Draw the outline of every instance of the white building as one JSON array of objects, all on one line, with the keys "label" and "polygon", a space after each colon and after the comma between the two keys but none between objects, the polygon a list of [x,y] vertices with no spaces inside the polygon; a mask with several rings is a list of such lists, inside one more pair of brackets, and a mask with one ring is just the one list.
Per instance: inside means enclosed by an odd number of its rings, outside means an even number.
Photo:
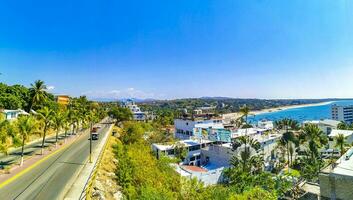
[{"label": "white building", "polygon": [[273,121],[261,120],[260,122],[259,120],[257,127],[264,129],[271,130],[275,127],[274,126]]},{"label": "white building", "polygon": [[337,127],[340,122],[340,121],[328,119],[323,119],[325,120],[318,120],[308,121],[304,121],[303,124],[314,124],[318,126],[324,133],[328,135],[330,134],[332,130],[337,129]]},{"label": "white building", "polygon": [[349,200],[353,199],[353,191],[352,187],[353,183],[353,148],[349,149],[343,156],[334,163],[334,165],[330,165],[319,173],[320,191],[321,199],[336,199]]},{"label": "white building", "polygon": [[[178,141],[187,151],[188,152],[186,157],[182,163],[186,165],[199,166],[201,165],[201,155],[200,157],[201,152],[201,148],[204,148],[208,146],[212,143],[214,142],[207,140],[202,139],[204,140],[184,140]],[[174,157],[175,155],[175,151],[176,143],[172,143],[174,144],[152,144],[152,149],[156,154],[157,158],[158,158],[163,155]]]},{"label": "white building", "polygon": [[224,128],[222,121],[222,119],[206,119],[208,120],[200,119],[190,119],[186,118],[184,119],[176,119],[174,120],[175,132],[175,137],[181,139],[189,139],[193,137],[193,133],[195,128]]},{"label": "white building", "polygon": [[9,110],[6,109],[1,111],[5,116],[5,119],[8,120],[14,120],[18,118],[20,114],[21,115],[29,115],[28,113],[23,110],[19,109],[15,110]]},{"label": "white building", "polygon": [[329,144],[330,148],[333,148],[335,145],[335,137],[336,137],[340,134],[344,135],[345,139],[346,137],[346,141],[348,144],[352,144],[353,140],[353,131],[351,130],[332,130],[330,134],[328,135],[330,139],[329,140]]},{"label": "white building", "polygon": [[347,106],[341,106],[334,104],[333,106],[332,104],[331,111],[332,119],[335,120],[339,121],[343,121],[347,123],[352,123],[353,121],[353,105]]},{"label": "white building", "polygon": [[130,110],[133,114],[133,119],[137,121],[142,121],[146,120],[146,113],[141,111],[141,109],[137,106],[133,100],[129,99],[127,100],[125,100],[127,101],[122,103],[122,107],[129,108]]}]

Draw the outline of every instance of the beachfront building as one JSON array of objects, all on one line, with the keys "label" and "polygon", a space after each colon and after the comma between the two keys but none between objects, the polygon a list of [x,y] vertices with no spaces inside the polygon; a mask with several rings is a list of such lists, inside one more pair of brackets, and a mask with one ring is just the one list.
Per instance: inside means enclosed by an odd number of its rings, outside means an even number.
[{"label": "beachfront building", "polygon": [[1,112],[4,116],[6,120],[13,120],[17,119],[20,115],[28,115],[30,114],[21,109],[13,110],[3,109],[5,110],[1,110]]},{"label": "beachfront building", "polygon": [[[187,138],[177,142],[185,147],[188,152],[186,157],[181,164],[176,166],[176,171],[183,176],[194,177],[208,185],[212,184],[216,184],[222,181],[222,173],[224,169],[229,167],[231,158],[238,153],[238,149],[234,149],[232,145],[233,141],[242,136],[247,136],[258,140],[261,148],[253,153],[258,154],[262,154],[266,162],[265,167],[269,170],[270,161],[273,161],[275,153],[274,152],[277,142],[281,135],[279,134],[273,134],[266,129],[256,127],[244,129],[224,128],[221,119],[214,118],[210,119],[197,120],[193,119],[175,119],[175,133],[178,138]],[[153,144],[152,148],[158,158],[162,155],[174,157],[175,153],[176,143],[172,144]]]},{"label": "beachfront building", "polygon": [[306,124],[314,124],[318,126],[325,134],[329,135],[333,129],[334,130],[338,128],[337,127],[340,122],[340,121],[328,119],[323,119],[325,120],[319,120],[305,121],[303,122],[304,126]]},{"label": "beachfront building", "polygon": [[348,200],[353,199],[353,188],[352,190],[353,182],[353,148],[349,149],[344,155],[333,164],[322,170],[320,174],[319,173],[320,191],[321,199],[326,200],[332,199],[343,200]]},{"label": "beachfront building", "polygon": [[331,112],[332,118],[333,120],[342,121],[346,123],[353,123],[353,105],[346,106],[342,106],[334,104],[331,108]]},{"label": "beachfront building", "polygon": [[196,129],[200,129],[217,128],[217,129],[224,128],[221,118],[209,118],[205,119],[203,118],[192,118],[184,117],[186,118],[175,119],[174,122],[175,130],[174,134],[175,138],[182,139],[189,139],[195,137],[194,132]]},{"label": "beachfront building", "polygon": [[133,119],[137,121],[145,121],[146,119],[146,113],[141,111],[141,110],[135,103],[132,99],[129,99],[124,102],[121,103],[122,107],[130,109],[130,111],[131,111],[133,115]]}]

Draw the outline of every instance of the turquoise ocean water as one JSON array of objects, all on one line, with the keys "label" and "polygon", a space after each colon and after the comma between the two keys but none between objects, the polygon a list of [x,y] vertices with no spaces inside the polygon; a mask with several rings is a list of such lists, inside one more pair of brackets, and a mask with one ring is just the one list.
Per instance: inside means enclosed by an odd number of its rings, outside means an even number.
[{"label": "turquoise ocean water", "polygon": [[331,108],[332,104],[343,105],[353,105],[353,100],[342,100],[340,101],[335,101],[329,104],[325,105],[311,106],[299,108],[293,108],[285,110],[278,111],[267,113],[257,115],[253,116],[249,116],[248,119],[250,123],[256,123],[261,120],[269,120],[273,121],[278,120],[285,118],[290,118],[298,121],[301,122],[308,120],[312,120],[329,119],[331,118]]}]

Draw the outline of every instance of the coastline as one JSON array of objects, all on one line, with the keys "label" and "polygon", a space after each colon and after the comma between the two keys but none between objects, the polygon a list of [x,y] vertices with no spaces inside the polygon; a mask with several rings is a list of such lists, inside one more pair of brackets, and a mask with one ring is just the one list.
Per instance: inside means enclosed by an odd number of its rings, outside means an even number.
[{"label": "coastline", "polygon": [[250,111],[250,115],[258,115],[262,114],[269,113],[277,112],[285,110],[298,108],[309,107],[316,106],[327,105],[332,103],[335,101],[327,101],[329,102],[324,102],[308,104],[295,105],[285,106],[278,107],[276,108],[272,108],[260,110],[254,111]]}]

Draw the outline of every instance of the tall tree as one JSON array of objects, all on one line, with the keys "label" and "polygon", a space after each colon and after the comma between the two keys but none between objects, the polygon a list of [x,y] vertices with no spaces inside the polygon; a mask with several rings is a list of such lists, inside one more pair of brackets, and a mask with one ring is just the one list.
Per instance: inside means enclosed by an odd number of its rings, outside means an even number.
[{"label": "tall tree", "polygon": [[317,125],[313,124],[306,124],[303,128],[302,130],[301,137],[305,139],[308,149],[306,161],[302,164],[304,164],[303,169],[311,171],[313,170],[316,172],[310,177],[318,177],[321,167],[322,163],[322,159],[320,158],[319,153],[320,148],[321,148],[328,143],[328,141],[327,137],[324,133]]},{"label": "tall tree", "polygon": [[8,154],[8,150],[11,145],[11,138],[9,132],[10,130],[11,132],[11,125],[9,121],[5,120],[4,116],[1,113],[0,116],[0,152],[2,152],[6,154],[6,155]]},{"label": "tall tree", "polygon": [[250,110],[248,106],[247,105],[243,105],[240,109],[240,114],[241,112],[242,117],[245,117],[245,123],[247,126],[248,122],[248,117]]},{"label": "tall tree", "polygon": [[342,121],[343,122],[340,122],[337,126],[338,129],[341,130],[348,130],[349,129],[349,125]]},{"label": "tall tree", "polygon": [[31,84],[30,93],[30,105],[28,111],[29,113],[34,106],[39,105],[43,103],[47,100],[47,95],[46,90],[47,88],[43,80],[37,80],[33,83],[35,84]]},{"label": "tall tree", "polygon": [[52,110],[47,107],[43,107],[42,109],[38,110],[38,116],[41,121],[43,125],[42,134],[43,136],[41,150],[41,154],[43,154],[45,142],[45,140],[47,132],[51,127],[53,123],[53,118],[54,114],[53,110]]},{"label": "tall tree", "polygon": [[57,148],[58,137],[60,130],[63,128],[64,124],[64,119],[65,121],[63,113],[58,111],[58,112],[55,113],[53,117],[53,124],[52,122],[53,128],[54,128],[56,132],[56,136],[55,145]]},{"label": "tall tree", "polygon": [[20,166],[24,165],[23,164],[24,153],[24,149],[25,143],[29,136],[33,134],[37,131],[36,120],[31,116],[21,116],[16,123],[20,134],[22,138],[21,158]]},{"label": "tall tree", "polygon": [[279,129],[284,130],[284,132],[280,140],[280,142],[278,142],[278,145],[284,145],[286,149],[287,155],[288,168],[292,163],[292,158],[294,151],[294,146],[292,145],[296,144],[298,145],[299,141],[297,137],[295,136],[294,131],[299,130],[299,124],[296,120],[288,119],[290,118],[285,118],[283,119],[275,122],[275,125],[278,130]]},{"label": "tall tree", "polygon": [[260,149],[260,143],[256,140],[247,136],[242,136],[238,138],[237,139],[237,140],[232,143],[233,150],[237,152],[236,153],[231,159],[231,164],[235,167],[241,167],[243,172],[250,172],[253,165],[257,165],[259,164],[255,162],[260,160],[252,157],[257,156],[256,150]]},{"label": "tall tree", "polygon": [[336,141],[335,147],[341,148],[340,149],[340,155],[342,156],[345,152],[345,145],[347,145],[346,137],[342,134],[338,134],[335,138],[335,143]]}]

